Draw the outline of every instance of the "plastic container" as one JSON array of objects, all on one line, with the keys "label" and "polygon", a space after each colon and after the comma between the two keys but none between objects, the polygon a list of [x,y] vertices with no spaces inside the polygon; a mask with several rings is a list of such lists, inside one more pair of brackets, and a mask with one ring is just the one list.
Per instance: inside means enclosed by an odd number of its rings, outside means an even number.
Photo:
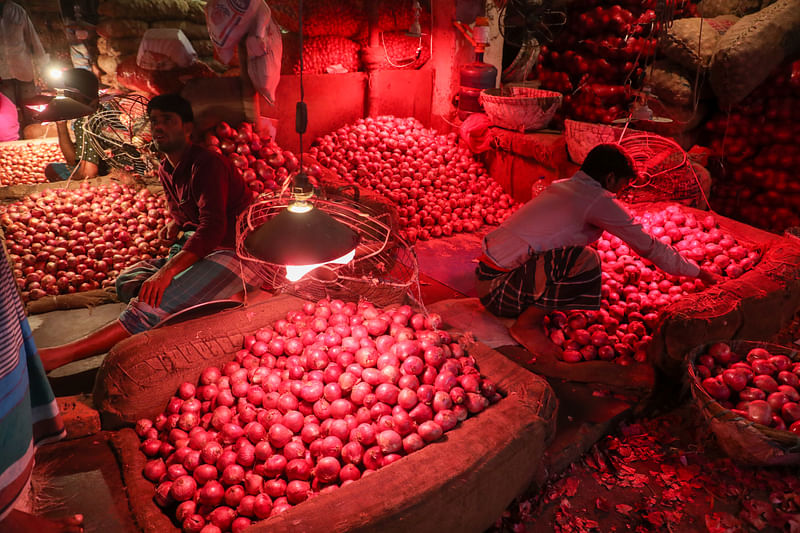
[{"label": "plastic container", "polygon": [[475,62],[462,67],[459,72],[460,86],[458,105],[458,113],[459,119],[463,120],[473,113],[484,111],[479,99],[480,95],[483,90],[495,87],[498,72],[496,68],[489,64],[481,62]]}]

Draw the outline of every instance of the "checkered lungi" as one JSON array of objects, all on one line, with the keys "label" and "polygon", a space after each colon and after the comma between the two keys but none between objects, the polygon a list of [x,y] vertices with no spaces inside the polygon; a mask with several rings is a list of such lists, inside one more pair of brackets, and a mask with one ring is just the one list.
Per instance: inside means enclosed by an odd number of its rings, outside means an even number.
[{"label": "checkered lungi", "polygon": [[160,306],[156,308],[142,302],[137,297],[143,283],[159,270],[164,264],[181,250],[189,236],[185,235],[180,241],[171,247],[167,258],[159,258],[141,261],[121,273],[116,279],[116,290],[118,298],[129,305],[118,318],[124,327],[130,334],[137,334],[150,329],[166,318],[179,311],[201,303],[230,298],[244,289],[251,290],[261,284],[257,267],[251,263],[240,259],[234,250],[218,250],[212,252],[176,276],[164,292]]},{"label": "checkered lungi", "polygon": [[476,269],[478,280],[478,294],[483,305],[493,314],[503,317],[517,317],[531,305],[545,310],[598,309],[600,304],[601,290],[601,262],[597,251],[590,247],[575,246],[546,251],[533,255],[526,263],[511,271],[500,271],[481,261]]}]

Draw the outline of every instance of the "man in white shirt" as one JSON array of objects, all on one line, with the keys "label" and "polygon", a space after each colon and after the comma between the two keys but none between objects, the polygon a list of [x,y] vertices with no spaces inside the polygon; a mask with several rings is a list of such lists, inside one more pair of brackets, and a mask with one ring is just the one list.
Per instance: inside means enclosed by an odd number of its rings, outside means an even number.
[{"label": "man in white shirt", "polygon": [[[34,26],[28,15],[20,5],[10,0],[0,0],[0,92],[4,93],[17,106],[21,106],[21,100],[34,96],[36,92],[35,83],[37,76],[37,68],[41,71],[48,59],[37,34]],[[27,124],[22,116],[19,125],[23,127]]]},{"label": "man in white shirt", "polygon": [[587,156],[580,170],[569,179],[558,180],[522,207],[495,230],[486,235],[483,242],[483,253],[476,271],[478,279],[478,293],[484,306],[498,316],[519,318],[509,329],[510,335],[532,353],[559,356],[561,351],[544,333],[542,323],[547,313],[557,310],[599,309],[601,293],[601,262],[597,251],[587,246],[597,241],[605,230],[618,237],[643,257],[670,274],[699,278],[707,286],[715,283],[719,277],[686,260],[672,248],[647,234],[615,198],[614,194],[626,186],[635,173],[632,161],[618,145],[605,144],[595,147]]}]

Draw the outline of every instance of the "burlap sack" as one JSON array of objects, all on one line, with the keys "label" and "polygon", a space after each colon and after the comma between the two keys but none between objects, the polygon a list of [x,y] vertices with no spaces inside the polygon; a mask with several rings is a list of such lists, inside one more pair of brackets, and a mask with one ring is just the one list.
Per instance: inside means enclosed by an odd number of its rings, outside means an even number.
[{"label": "burlap sack", "polygon": [[740,17],[756,12],[774,2],[774,0],[701,0],[697,5],[697,11],[700,16],[705,17],[716,17],[722,15],[734,15]]},{"label": "burlap sack", "polygon": [[113,56],[101,54],[97,59],[97,63],[101,70],[102,70],[107,74],[116,74],[118,66],[125,58],[130,56]]},{"label": "burlap sack", "polygon": [[191,43],[196,52],[199,57],[213,57],[214,53],[214,49],[213,42],[206,37],[205,39],[191,39]]},{"label": "burlap sack", "polygon": [[209,35],[206,25],[193,22],[186,20],[163,20],[161,21],[156,21],[151,24],[151,28],[173,28],[180,29],[190,41],[199,40],[209,40]]},{"label": "burlap sack", "polygon": [[656,63],[648,74],[646,84],[652,87],[653,94],[665,103],[680,106],[690,106],[693,102],[693,91],[692,84],[683,70],[679,66],[668,62],[662,61]]},{"label": "burlap sack", "polygon": [[743,17],[719,39],[710,70],[711,85],[722,107],[738,103],[763,82],[787,57],[791,57],[800,52],[800,6],[797,0],[781,0],[754,14]]},{"label": "burlap sack", "polygon": [[206,2],[201,0],[189,0],[188,5],[188,11],[186,20],[194,23],[201,24],[206,24],[205,12],[205,8]]},{"label": "burlap sack", "polygon": [[[555,434],[557,402],[551,388],[543,379],[522,369],[498,353],[479,344],[468,348],[483,373],[495,381],[505,397],[484,413],[466,420],[442,439],[354,483],[328,494],[321,494],[281,514],[253,524],[248,530],[254,532],[292,532],[317,533],[334,531],[395,533],[406,532],[483,532],[492,524],[512,500],[527,490],[542,462],[545,450]],[[112,436],[112,443],[119,457],[124,481],[134,519],[141,530],[148,533],[177,533],[177,529],[153,501],[154,485],[140,475],[147,458],[138,450],[139,441],[132,429],[125,429]],[[169,396],[158,398],[164,408]],[[268,321],[260,317],[262,324]]]},{"label": "burlap sack", "polygon": [[100,54],[108,56],[123,56],[136,54],[138,50],[140,41],[140,37],[133,37],[117,39],[113,38],[98,37],[97,44]]},{"label": "burlap sack", "polygon": [[146,31],[148,27],[147,23],[141,20],[127,19],[107,19],[102,21],[97,25],[96,30],[99,36],[109,39],[115,38],[115,39],[135,37],[140,38],[142,34]]},{"label": "burlap sack", "polygon": [[189,11],[189,6],[187,0],[107,0],[99,4],[98,12],[101,17],[120,18],[134,14],[140,19],[149,21],[185,19]]},{"label": "burlap sack", "polygon": [[659,50],[669,59],[686,68],[694,71],[698,68],[708,68],[711,62],[714,51],[722,35],[739,20],[737,16],[725,15],[714,18],[688,18],[676,20],[669,29],[659,43]]}]

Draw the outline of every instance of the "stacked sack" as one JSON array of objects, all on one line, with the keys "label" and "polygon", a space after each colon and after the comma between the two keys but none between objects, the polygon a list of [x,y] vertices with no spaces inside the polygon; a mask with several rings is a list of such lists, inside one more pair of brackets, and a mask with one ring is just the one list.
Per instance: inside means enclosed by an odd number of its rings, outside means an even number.
[{"label": "stacked sack", "polygon": [[[306,0],[304,4],[303,49],[304,73],[328,73],[360,71],[364,68],[361,53],[368,43],[367,0]],[[382,2],[379,7],[378,26],[380,33],[379,45],[383,53],[375,67],[389,69],[416,69],[425,64],[430,57],[430,13],[423,10],[420,14],[420,22],[426,35],[421,39],[404,35],[414,21],[413,0],[399,0],[395,2]],[[289,33],[284,34],[283,63],[282,72],[287,74],[300,72],[297,0],[278,0],[269,3],[273,16],[280,26]]]},{"label": "stacked sack", "polygon": [[[179,28],[189,40],[201,62],[212,65],[222,70],[221,65],[213,59],[213,46],[210,40],[205,20],[205,0],[109,0],[100,3],[98,10],[100,21],[97,28],[98,38],[98,66],[106,73],[101,78],[102,83],[117,87],[121,84],[117,78],[118,68],[122,63],[124,72],[130,77],[142,37],[149,28]],[[142,73],[136,73],[137,80]]]},{"label": "stacked sack", "polygon": [[[308,0],[304,2],[303,51],[304,73],[353,72],[360,70],[361,65],[359,55],[360,45],[353,39],[366,32],[367,24],[363,0]],[[300,64],[298,50],[299,39],[298,2],[294,0],[277,0],[269,4],[275,21],[289,34],[284,35],[284,51],[282,69],[284,73],[300,73]]]}]

